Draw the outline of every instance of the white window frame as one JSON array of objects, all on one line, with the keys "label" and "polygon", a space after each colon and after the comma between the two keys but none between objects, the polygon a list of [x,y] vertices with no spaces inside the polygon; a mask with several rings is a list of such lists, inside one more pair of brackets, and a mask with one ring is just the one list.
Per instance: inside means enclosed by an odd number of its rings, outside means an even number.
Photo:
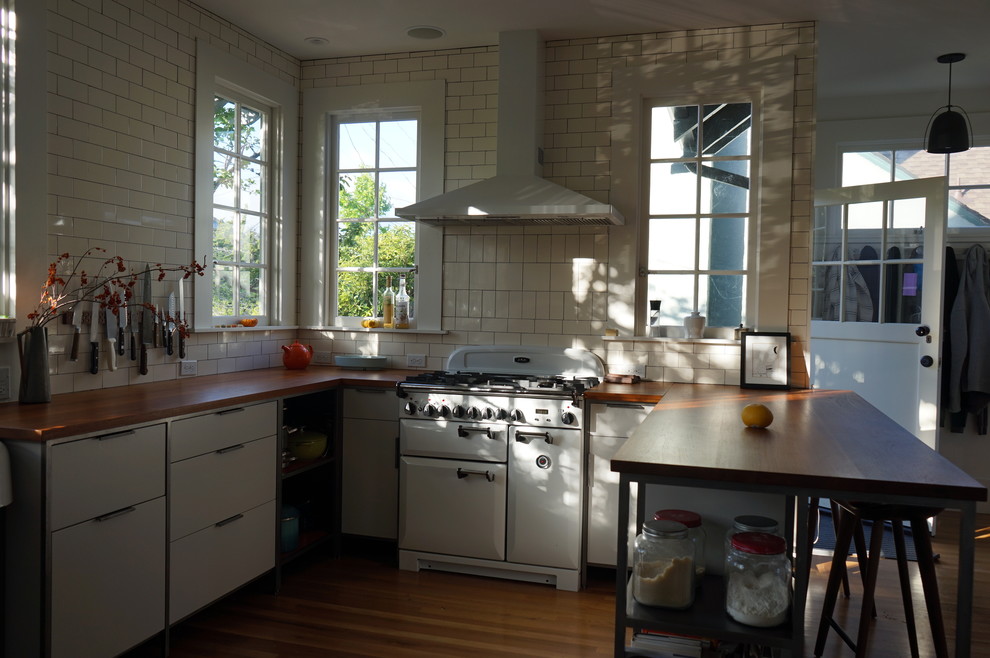
[{"label": "white window frame", "polygon": [[[645,269],[645,276],[671,274],[692,275],[694,279],[693,293],[696,300],[700,297],[699,277],[709,275],[743,275],[745,284],[745,304],[741,311],[744,324],[750,322],[756,311],[754,283],[757,225],[757,202],[760,197],[760,161],[757,155],[756,145],[760,143],[760,122],[755,119],[762,114],[758,96],[749,94],[729,96],[721,94],[703,98],[652,98],[644,100],[643,121],[644,146],[643,151],[645,159],[643,165],[644,178],[642,206],[645,210],[642,233],[640,261]],[[700,142],[693,162],[697,165],[700,177],[701,165],[707,162],[746,161],[749,165],[749,176],[750,186],[746,213],[747,225],[745,250],[746,256],[746,267],[742,270],[727,270],[701,269],[698,265],[700,240],[695,243],[695,269],[673,270],[649,270],[650,255],[649,251],[651,220],[655,217],[649,212],[651,196],[651,184],[650,167],[654,160],[651,156],[649,146],[652,134],[651,116],[654,107],[695,106],[702,113],[704,106],[745,103],[751,105],[751,117],[749,153],[746,157],[718,157],[714,159],[702,156]],[[680,213],[679,217],[695,219],[698,232],[701,218],[715,216],[712,212],[702,213],[700,199],[694,213]],[[717,333],[730,328],[708,327],[705,335]],[[662,162],[671,160],[665,157],[656,159]],[[695,308],[684,311],[685,315]],[[671,327],[684,325],[665,325]],[[648,291],[648,282],[644,286]]]},{"label": "white window frame", "polygon": [[[796,60],[791,55],[763,60],[698,62],[676,65],[669,62],[617,70],[613,75],[614,85],[615,131],[613,181],[614,202],[622,208],[627,220],[624,226],[610,228],[609,326],[618,328],[620,335],[644,335],[649,312],[641,242],[646,213],[643,203],[643,135],[639,127],[643,126],[644,100],[654,98],[703,99],[754,99],[753,123],[761,137],[752,144],[753,163],[758,163],[764,183],[752,191],[755,196],[755,249],[750,252],[750,276],[748,299],[755,309],[750,317],[753,328],[763,331],[786,331],[789,326],[789,305],[794,129],[794,115]],[[731,328],[724,337],[732,338]]]},{"label": "white window frame", "polygon": [[[379,118],[389,112],[415,112],[419,119],[417,201],[443,193],[445,109],[445,84],[443,80],[314,89],[306,90],[303,101],[303,170],[301,227],[300,262],[301,279],[307,283],[300,290],[300,326],[314,329],[342,329],[333,316],[335,287],[336,222],[330,210],[337,196],[330,188],[332,168],[331,160],[334,117],[364,112]],[[421,331],[440,331],[442,308],[441,302],[443,229],[416,222],[415,326],[411,329]]]},{"label": "white window frame", "polygon": [[[271,176],[267,197],[270,215],[267,251],[269,273],[266,294],[267,317],[261,326],[293,326],[296,322],[296,250],[298,119],[298,90],[290,84],[199,40],[197,44],[196,132],[196,175],[194,257],[212,259],[213,187],[213,97],[228,90],[270,109],[269,139]],[[213,328],[216,324],[212,313],[213,261],[207,260],[207,276],[194,278],[194,327],[199,330]]]},{"label": "white window frame", "polygon": [[15,190],[16,186],[15,175],[15,113],[13,105],[15,97],[15,79],[17,14],[12,0],[1,0],[0,5],[0,31],[0,48],[2,55],[0,74],[0,151],[3,155],[3,160],[0,164],[0,315],[14,317],[16,300],[13,283],[15,279]]}]

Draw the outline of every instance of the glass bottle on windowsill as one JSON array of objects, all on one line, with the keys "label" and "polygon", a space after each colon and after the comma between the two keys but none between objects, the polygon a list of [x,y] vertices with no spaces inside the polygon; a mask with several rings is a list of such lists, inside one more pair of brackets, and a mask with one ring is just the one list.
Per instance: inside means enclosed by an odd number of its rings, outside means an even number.
[{"label": "glass bottle on windowsill", "polygon": [[399,289],[395,297],[394,326],[395,329],[409,329],[409,323],[410,295],[408,295],[405,276],[400,276]]},{"label": "glass bottle on windowsill", "polygon": [[392,276],[387,276],[387,287],[383,294],[383,307],[382,311],[383,321],[383,327],[389,329],[394,328],[394,316],[395,310],[396,294],[392,287]]}]

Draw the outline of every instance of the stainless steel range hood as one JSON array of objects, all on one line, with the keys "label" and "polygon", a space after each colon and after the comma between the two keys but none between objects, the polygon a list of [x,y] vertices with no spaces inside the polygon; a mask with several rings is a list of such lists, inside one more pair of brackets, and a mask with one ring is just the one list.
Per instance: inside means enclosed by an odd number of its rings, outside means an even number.
[{"label": "stainless steel range hood", "polygon": [[457,225],[601,225],[624,224],[623,216],[611,205],[603,203],[542,178],[541,150],[543,117],[544,45],[536,31],[501,32],[499,42],[499,71],[496,156],[496,176],[396,210],[397,216],[438,226]]}]

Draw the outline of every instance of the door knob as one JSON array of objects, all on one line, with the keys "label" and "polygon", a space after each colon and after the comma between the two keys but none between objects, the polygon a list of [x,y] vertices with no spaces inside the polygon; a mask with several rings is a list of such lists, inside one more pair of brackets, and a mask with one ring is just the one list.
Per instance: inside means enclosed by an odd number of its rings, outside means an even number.
[{"label": "door knob", "polygon": [[926,368],[931,367],[934,363],[934,358],[928,355],[924,355],[920,360],[921,365]]},{"label": "door knob", "polygon": [[917,336],[922,337],[929,335],[930,331],[930,327],[926,325],[922,325],[916,328],[915,332]]}]

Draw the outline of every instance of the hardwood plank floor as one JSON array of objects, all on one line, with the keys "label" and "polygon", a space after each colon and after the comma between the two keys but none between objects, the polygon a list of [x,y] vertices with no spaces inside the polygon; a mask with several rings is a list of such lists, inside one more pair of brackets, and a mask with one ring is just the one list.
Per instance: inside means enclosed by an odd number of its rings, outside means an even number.
[{"label": "hardwood plank floor", "polygon": [[[390,657],[535,656],[611,656],[614,607],[614,571],[591,569],[587,588],[579,593],[559,592],[550,586],[431,571],[407,572],[395,569],[392,551],[347,551],[340,560],[314,556],[287,569],[281,590],[275,597],[256,586],[247,587],[176,626],[171,633],[171,656],[178,658],[371,656]],[[877,590],[877,617],[870,645],[870,656],[897,658],[909,655],[895,561],[883,560]],[[972,656],[990,656],[990,628],[982,621],[990,612],[990,515],[980,515],[978,525]],[[950,512],[943,513],[934,546],[941,557],[937,568],[950,648],[954,652],[957,518]],[[829,564],[826,556],[815,556],[806,624],[807,655],[811,656]],[[854,636],[856,623],[843,617],[846,609],[853,621],[858,615],[861,588],[855,562],[849,563],[853,595],[848,601],[840,598],[836,616]],[[933,655],[919,578],[912,562],[916,614],[922,658]],[[831,632],[823,658],[850,657],[853,653]],[[149,644],[130,653],[134,657],[152,655],[159,648]]]}]

